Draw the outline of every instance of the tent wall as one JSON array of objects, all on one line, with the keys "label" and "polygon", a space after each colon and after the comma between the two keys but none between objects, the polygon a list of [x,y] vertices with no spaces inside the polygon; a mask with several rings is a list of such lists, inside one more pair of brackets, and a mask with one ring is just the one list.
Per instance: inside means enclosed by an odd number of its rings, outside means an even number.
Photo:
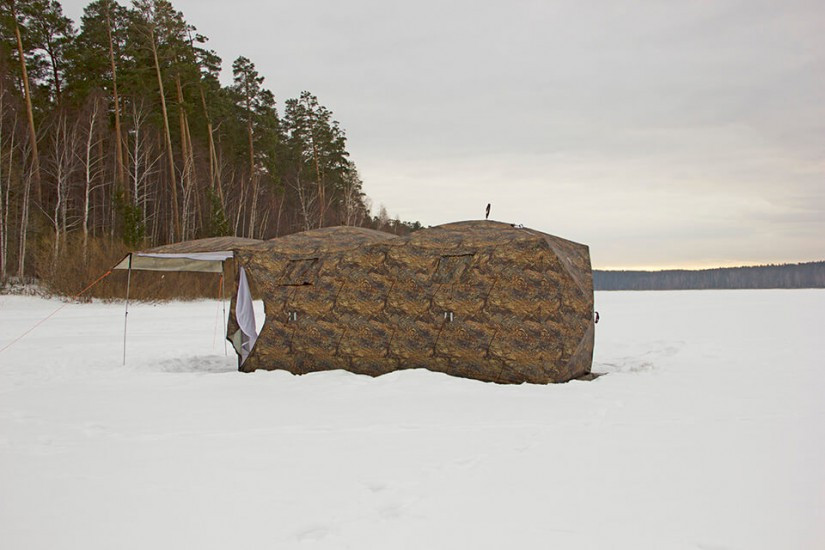
[{"label": "tent wall", "polygon": [[375,239],[345,247],[314,248],[295,246],[280,250],[273,244],[266,253],[240,250],[237,255],[264,298],[267,319],[257,341],[241,370],[282,369],[298,374],[339,368],[374,376],[400,369],[421,367],[453,375],[503,383],[542,383],[566,381],[590,372],[593,347],[593,296],[589,252],[585,246],[537,232],[495,222],[461,222],[415,232],[408,237]]}]

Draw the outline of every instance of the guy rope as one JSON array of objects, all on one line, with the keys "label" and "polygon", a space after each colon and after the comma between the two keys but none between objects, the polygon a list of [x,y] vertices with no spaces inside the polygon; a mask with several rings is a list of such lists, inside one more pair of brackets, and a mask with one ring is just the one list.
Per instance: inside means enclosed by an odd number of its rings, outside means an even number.
[{"label": "guy rope", "polygon": [[[55,315],[64,308],[71,304],[71,302],[66,302],[48,315],[36,323],[22,334],[7,344],[2,348],[0,348],[0,353],[9,348],[46,321]],[[112,269],[110,269],[78,293],[72,297],[72,300],[76,300],[82,295],[90,289],[112,273]]]}]

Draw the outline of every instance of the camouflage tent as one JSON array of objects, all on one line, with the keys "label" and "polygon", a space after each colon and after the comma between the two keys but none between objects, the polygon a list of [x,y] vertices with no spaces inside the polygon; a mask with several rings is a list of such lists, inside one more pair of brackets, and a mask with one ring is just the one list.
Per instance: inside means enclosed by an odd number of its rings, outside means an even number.
[{"label": "camouflage tent", "polygon": [[[338,227],[308,231],[236,250],[236,259],[264,300],[267,320],[239,370],[282,369],[299,374],[336,368],[375,376],[400,369],[424,368],[457,376],[502,383],[538,383],[563,382],[590,372],[594,335],[592,278],[588,247],[526,228],[490,221],[467,221],[423,229],[403,238],[362,228]],[[230,335],[239,327],[230,319]]]}]

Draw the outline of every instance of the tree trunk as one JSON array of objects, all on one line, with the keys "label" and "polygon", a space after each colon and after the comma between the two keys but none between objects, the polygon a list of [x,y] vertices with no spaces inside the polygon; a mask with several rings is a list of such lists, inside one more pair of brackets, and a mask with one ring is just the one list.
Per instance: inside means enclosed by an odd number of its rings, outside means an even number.
[{"label": "tree trunk", "polygon": [[[220,141],[217,146],[215,146],[213,139],[212,142],[213,154],[215,162],[215,182],[220,200],[225,212],[227,207],[227,203],[223,192],[222,175],[223,171],[222,164],[222,151],[220,148]],[[220,134],[218,139],[220,140]]]},{"label": "tree trunk", "polygon": [[92,148],[95,125],[99,107],[99,103],[95,100],[90,119],[85,151],[85,172],[84,193],[82,222],[83,242],[82,249],[84,262],[84,266],[88,259],[89,214],[90,212],[90,199],[92,188]]},{"label": "tree trunk", "polygon": [[115,61],[111,28],[110,9],[110,3],[106,2],[106,17],[110,64],[111,65],[113,84],[113,96],[115,123],[116,167],[116,181],[118,189],[122,189],[124,194],[124,199],[128,204],[129,198],[129,187],[126,183],[124,155],[122,141],[123,141],[122,134],[120,116],[120,105],[118,91],[116,66]]},{"label": "tree trunk", "polygon": [[74,169],[75,153],[75,129],[69,127],[68,116],[64,111],[58,117],[51,149],[55,183],[55,199],[53,211],[52,223],[54,234],[52,269],[56,269],[62,241],[67,229],[67,206],[69,186],[69,180]]},{"label": "tree trunk", "polygon": [[164,89],[157,51],[157,46],[154,32],[154,28],[150,28],[150,37],[153,56],[160,95],[164,128],[166,146],[168,159],[169,175],[169,186],[171,191],[172,205],[172,218],[174,230],[173,235],[173,240],[179,240],[181,233],[179,211],[177,196],[177,187],[173,151]]},{"label": "tree trunk", "polygon": [[179,114],[181,157],[183,163],[183,167],[181,175],[181,180],[183,199],[181,215],[182,228],[180,238],[185,240],[189,238],[192,184],[190,155],[191,145],[188,140],[188,124],[186,114],[184,108],[184,102],[181,83],[179,75],[176,75],[175,81]]},{"label": "tree trunk", "polygon": [[265,210],[261,219],[259,223],[259,226],[257,230],[257,234],[263,238],[269,219],[272,210]]},{"label": "tree trunk", "polygon": [[253,186],[253,195],[252,199],[251,210],[250,233],[249,238],[255,238],[254,231],[255,224],[257,220],[258,216],[258,202],[260,190],[260,176],[256,175],[254,179]]},{"label": "tree trunk", "polygon": [[[13,164],[15,144],[15,131],[11,132],[9,147],[9,162],[8,167],[7,182],[3,198],[4,204],[3,224],[6,230],[2,244],[4,258],[6,259],[3,263],[3,279],[7,277],[9,271],[7,265],[8,257],[8,240],[10,192],[12,182]],[[16,112],[12,125],[12,129],[17,128],[17,115]]]},{"label": "tree trunk", "polygon": [[209,155],[209,174],[210,190],[215,191],[216,162],[215,147],[214,143],[212,122],[208,110],[204,90],[199,81],[198,86],[204,115],[207,125],[207,132]]},{"label": "tree trunk", "polygon": [[314,138],[312,138],[313,157],[316,171],[316,176],[318,193],[319,209],[319,215],[318,228],[323,227],[325,215],[325,195],[318,157],[317,147]]},{"label": "tree trunk", "polygon": [[21,282],[24,282],[25,270],[25,262],[27,243],[27,236],[30,201],[31,180],[32,176],[31,172],[24,175],[24,186],[22,203],[21,208],[21,219],[19,231],[20,235],[19,241],[18,258],[18,277]]},{"label": "tree trunk", "polygon": [[285,192],[278,201],[278,210],[276,222],[275,233],[275,237],[281,236],[280,235],[281,219],[282,209],[285,197]]},{"label": "tree trunk", "polygon": [[55,105],[60,106],[62,99],[62,92],[56,54],[55,49],[49,37],[47,40],[45,48],[50,59],[50,63],[54,80],[55,90]]},{"label": "tree trunk", "polygon": [[247,125],[248,135],[249,157],[249,183],[252,190],[252,202],[250,210],[249,221],[247,232],[247,237],[252,238],[256,214],[257,192],[257,178],[254,159],[254,146],[252,118],[253,114],[251,104],[251,98],[247,89],[246,105],[247,111]]},{"label": "tree trunk", "polygon": [[185,130],[186,140],[188,144],[188,166],[190,189],[194,203],[194,211],[192,233],[193,237],[197,231],[197,222],[203,220],[203,215],[195,168],[195,163],[193,143],[190,128],[188,121],[188,115],[185,118]]},{"label": "tree trunk", "polygon": [[[243,173],[240,179],[241,181],[239,186],[237,215],[236,216],[233,231],[233,236],[238,236],[239,230],[239,226],[241,226],[242,217],[243,213],[243,207],[245,198],[244,196]],[[233,182],[235,178],[235,174],[233,171],[232,176]]]},{"label": "tree trunk", "polygon": [[6,90],[2,83],[0,83],[0,283],[4,282],[6,278],[6,269],[7,233],[8,229],[7,222],[7,199],[8,193],[3,193],[2,165],[3,125],[3,121],[5,117],[5,106],[4,101]]},{"label": "tree trunk", "polygon": [[[42,201],[42,195],[40,181],[40,166],[37,142],[37,138],[33,115],[33,112],[29,82],[22,42],[22,38],[20,33],[15,4],[12,2],[11,6],[12,16],[14,20],[14,26],[17,43],[17,48],[21,69],[27,113],[31,146],[31,155],[32,175],[34,182],[38,201]],[[21,239],[21,243],[25,243],[25,239]],[[28,220],[28,211],[25,216]]]}]

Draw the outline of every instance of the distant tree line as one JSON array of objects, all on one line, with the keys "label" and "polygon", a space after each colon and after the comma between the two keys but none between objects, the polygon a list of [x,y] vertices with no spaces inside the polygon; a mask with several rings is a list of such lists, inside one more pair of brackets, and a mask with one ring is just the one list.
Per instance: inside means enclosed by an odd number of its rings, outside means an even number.
[{"label": "distant tree line", "polygon": [[38,277],[67,259],[87,258],[91,241],[103,239],[133,248],[203,237],[229,235],[264,238],[330,225],[361,225],[404,233],[421,226],[390,219],[384,208],[373,218],[358,171],[347,150],[345,131],[316,96],[307,91],[276,106],[276,98],[250,59],[240,56],[232,64],[233,84],[224,87],[219,80],[221,58],[205,46],[207,40],[166,0],[133,0],[128,8],[113,0],[96,0],[86,7],[78,27],[64,14],[58,0],[0,0],[0,279]]},{"label": "distant tree line", "polygon": [[632,271],[593,271],[594,290],[676,290],[699,289],[757,289],[780,288],[825,288],[825,261],[804,263],[696,270]]}]

